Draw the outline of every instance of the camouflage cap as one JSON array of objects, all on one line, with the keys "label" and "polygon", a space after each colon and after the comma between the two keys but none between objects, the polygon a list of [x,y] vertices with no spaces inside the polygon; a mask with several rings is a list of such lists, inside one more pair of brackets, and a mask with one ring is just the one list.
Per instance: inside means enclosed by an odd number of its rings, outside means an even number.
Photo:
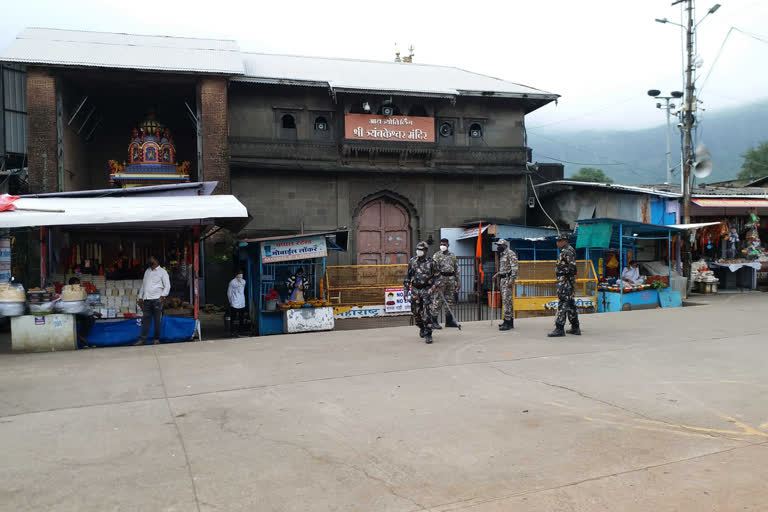
[{"label": "camouflage cap", "polygon": [[496,241],[497,246],[498,245],[507,245],[508,243],[507,239],[501,238]]},{"label": "camouflage cap", "polygon": [[425,241],[421,241],[417,244],[416,249],[425,250],[425,251],[428,250],[428,245]]},{"label": "camouflage cap", "polygon": [[559,241],[562,240],[568,241],[570,238],[570,236],[568,234],[564,233],[559,233],[556,239]]}]

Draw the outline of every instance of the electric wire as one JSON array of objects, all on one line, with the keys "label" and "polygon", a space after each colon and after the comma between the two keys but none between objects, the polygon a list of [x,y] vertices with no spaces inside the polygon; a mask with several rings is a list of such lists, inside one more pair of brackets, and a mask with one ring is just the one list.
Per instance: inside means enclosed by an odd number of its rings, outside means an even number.
[{"label": "electric wire", "polygon": [[550,220],[557,231],[558,235],[560,235],[560,231],[558,226],[543,206],[540,201],[537,193],[536,188],[530,175],[527,176],[531,184],[534,194],[536,201],[549,220]]}]

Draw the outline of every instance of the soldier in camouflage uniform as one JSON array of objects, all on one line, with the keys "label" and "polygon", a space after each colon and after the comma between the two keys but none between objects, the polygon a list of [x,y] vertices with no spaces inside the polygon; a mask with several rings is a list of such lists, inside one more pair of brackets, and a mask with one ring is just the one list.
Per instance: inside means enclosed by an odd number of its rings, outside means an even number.
[{"label": "soldier in camouflage uniform", "polygon": [[570,246],[568,235],[563,235],[558,236],[557,245],[560,251],[556,266],[558,304],[555,325],[555,330],[548,334],[549,337],[560,337],[565,336],[564,326],[567,318],[571,325],[568,334],[581,335],[577,310],[574,299],[575,282],[577,271],[575,250]]},{"label": "soldier in camouflage uniform", "polygon": [[500,277],[500,287],[503,309],[503,323],[499,325],[499,330],[504,331],[514,328],[514,304],[513,300],[515,283],[518,272],[518,261],[516,253],[511,249],[509,249],[507,240],[502,238],[497,241],[497,245],[499,254],[499,271],[493,278]]},{"label": "soldier in camouflage uniform", "polygon": [[433,320],[432,329],[442,329],[438,321],[440,308],[443,302],[443,297],[450,308],[446,313],[446,327],[459,327],[450,312],[455,311],[456,301],[456,294],[461,288],[459,277],[459,270],[456,255],[449,251],[449,241],[443,237],[440,242],[440,250],[436,253],[432,257],[436,264],[439,275],[438,285],[442,292],[442,297],[438,293],[433,299],[431,312]]},{"label": "soldier in camouflage uniform", "polygon": [[405,295],[410,291],[411,297],[411,311],[416,324],[420,329],[420,335],[428,345],[432,343],[432,326],[433,322],[431,312],[432,300],[439,274],[435,263],[432,258],[427,256],[428,245],[422,241],[417,245],[416,256],[410,260],[403,285]]}]

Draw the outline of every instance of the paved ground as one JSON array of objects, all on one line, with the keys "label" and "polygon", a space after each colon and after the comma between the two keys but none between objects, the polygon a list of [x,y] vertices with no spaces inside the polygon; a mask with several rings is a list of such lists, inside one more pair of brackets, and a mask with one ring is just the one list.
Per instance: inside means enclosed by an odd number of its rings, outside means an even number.
[{"label": "paved ground", "polygon": [[763,511],[768,509],[768,374],[765,348],[768,295],[722,296],[709,306],[584,316],[584,336],[551,341],[544,337],[552,322],[545,318],[520,321],[514,332],[503,334],[486,322],[465,325],[463,331],[441,332],[431,347],[420,342],[413,327],[387,329],[33,355],[0,355],[0,510],[145,511],[555,511]]}]

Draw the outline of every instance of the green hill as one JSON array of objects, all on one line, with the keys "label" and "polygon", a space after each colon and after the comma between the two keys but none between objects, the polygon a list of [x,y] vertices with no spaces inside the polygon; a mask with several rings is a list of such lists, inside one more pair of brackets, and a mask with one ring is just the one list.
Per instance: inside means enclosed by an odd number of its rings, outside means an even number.
[{"label": "green hill", "polygon": [[[649,129],[632,131],[582,131],[530,130],[528,134],[528,145],[533,148],[534,161],[545,162],[550,160],[544,156],[576,163],[565,163],[565,177],[575,174],[581,167],[599,167],[617,183],[660,183],[664,181],[666,164],[665,149],[666,142],[665,125]],[[741,155],[749,149],[768,139],[768,99],[740,107],[711,113],[704,111],[698,130],[697,142],[704,142],[712,155],[714,169],[707,182],[722,181],[735,178],[741,168],[743,160]],[[673,166],[680,163],[680,131],[673,126],[672,153]],[[679,180],[679,174],[675,174],[675,181]]]}]

